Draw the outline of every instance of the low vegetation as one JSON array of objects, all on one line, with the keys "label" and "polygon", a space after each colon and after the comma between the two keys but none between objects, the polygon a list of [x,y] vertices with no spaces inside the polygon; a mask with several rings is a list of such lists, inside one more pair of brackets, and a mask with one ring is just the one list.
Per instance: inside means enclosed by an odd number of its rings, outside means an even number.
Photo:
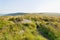
[{"label": "low vegetation", "polygon": [[25,14],[27,15],[13,16],[1,16],[0,19],[0,40],[60,40],[60,17],[52,16],[41,15],[33,14]]}]

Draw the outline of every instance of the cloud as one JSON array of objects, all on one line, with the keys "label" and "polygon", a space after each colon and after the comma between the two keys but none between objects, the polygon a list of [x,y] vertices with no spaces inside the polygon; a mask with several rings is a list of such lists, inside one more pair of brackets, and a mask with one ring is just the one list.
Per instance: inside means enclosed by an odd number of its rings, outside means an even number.
[{"label": "cloud", "polygon": [[55,1],[50,1],[47,3],[46,3],[38,8],[38,11],[43,12],[60,12],[60,0],[59,1],[57,0],[53,0]]},{"label": "cloud", "polygon": [[[21,12],[56,12],[60,13],[60,0],[41,0],[43,1],[35,0],[34,2],[32,1],[33,2],[29,1],[23,1],[21,0],[21,3],[20,0],[17,4],[17,2],[11,2],[11,4],[9,3],[8,5],[1,7],[0,12],[1,13],[8,13]],[[36,1],[37,1],[37,2],[36,3]],[[13,3],[15,4],[12,4]],[[10,4],[10,5],[9,6],[9,4]]]}]

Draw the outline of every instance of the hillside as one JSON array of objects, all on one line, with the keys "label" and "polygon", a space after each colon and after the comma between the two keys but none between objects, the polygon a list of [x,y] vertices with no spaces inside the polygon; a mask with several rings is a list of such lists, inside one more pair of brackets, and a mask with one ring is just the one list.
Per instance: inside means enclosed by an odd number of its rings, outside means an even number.
[{"label": "hillside", "polygon": [[4,16],[11,16],[22,15],[29,14],[27,13],[23,13],[19,12],[21,13],[11,13],[3,15]]},{"label": "hillside", "polygon": [[47,15],[33,14],[25,14],[27,15],[13,16],[0,16],[0,40],[60,40],[60,17],[52,16]]},{"label": "hillside", "polygon": [[19,15],[17,16],[22,15],[31,14],[35,14],[38,15],[36,14],[40,15],[44,15],[55,16],[60,16],[60,13],[50,13],[48,12],[44,13],[46,12],[38,13],[25,13],[22,12],[18,13],[12,13],[4,14],[0,14],[0,16],[15,16]]}]

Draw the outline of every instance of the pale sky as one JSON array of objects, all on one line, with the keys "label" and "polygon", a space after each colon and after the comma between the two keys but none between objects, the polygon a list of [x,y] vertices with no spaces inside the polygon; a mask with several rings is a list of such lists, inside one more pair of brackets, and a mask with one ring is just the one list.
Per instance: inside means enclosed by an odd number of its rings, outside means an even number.
[{"label": "pale sky", "polygon": [[0,0],[0,13],[9,13],[22,12],[31,12],[29,13],[36,12],[53,12],[60,13],[60,0]]}]

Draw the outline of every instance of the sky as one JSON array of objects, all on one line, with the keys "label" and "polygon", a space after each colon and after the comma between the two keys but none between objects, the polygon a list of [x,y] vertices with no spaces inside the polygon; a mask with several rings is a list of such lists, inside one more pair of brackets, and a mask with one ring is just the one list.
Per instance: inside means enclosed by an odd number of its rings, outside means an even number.
[{"label": "sky", "polygon": [[10,13],[23,12],[29,13],[42,12],[53,12],[60,13],[60,0],[0,0],[0,15],[2,13],[3,14]]}]

